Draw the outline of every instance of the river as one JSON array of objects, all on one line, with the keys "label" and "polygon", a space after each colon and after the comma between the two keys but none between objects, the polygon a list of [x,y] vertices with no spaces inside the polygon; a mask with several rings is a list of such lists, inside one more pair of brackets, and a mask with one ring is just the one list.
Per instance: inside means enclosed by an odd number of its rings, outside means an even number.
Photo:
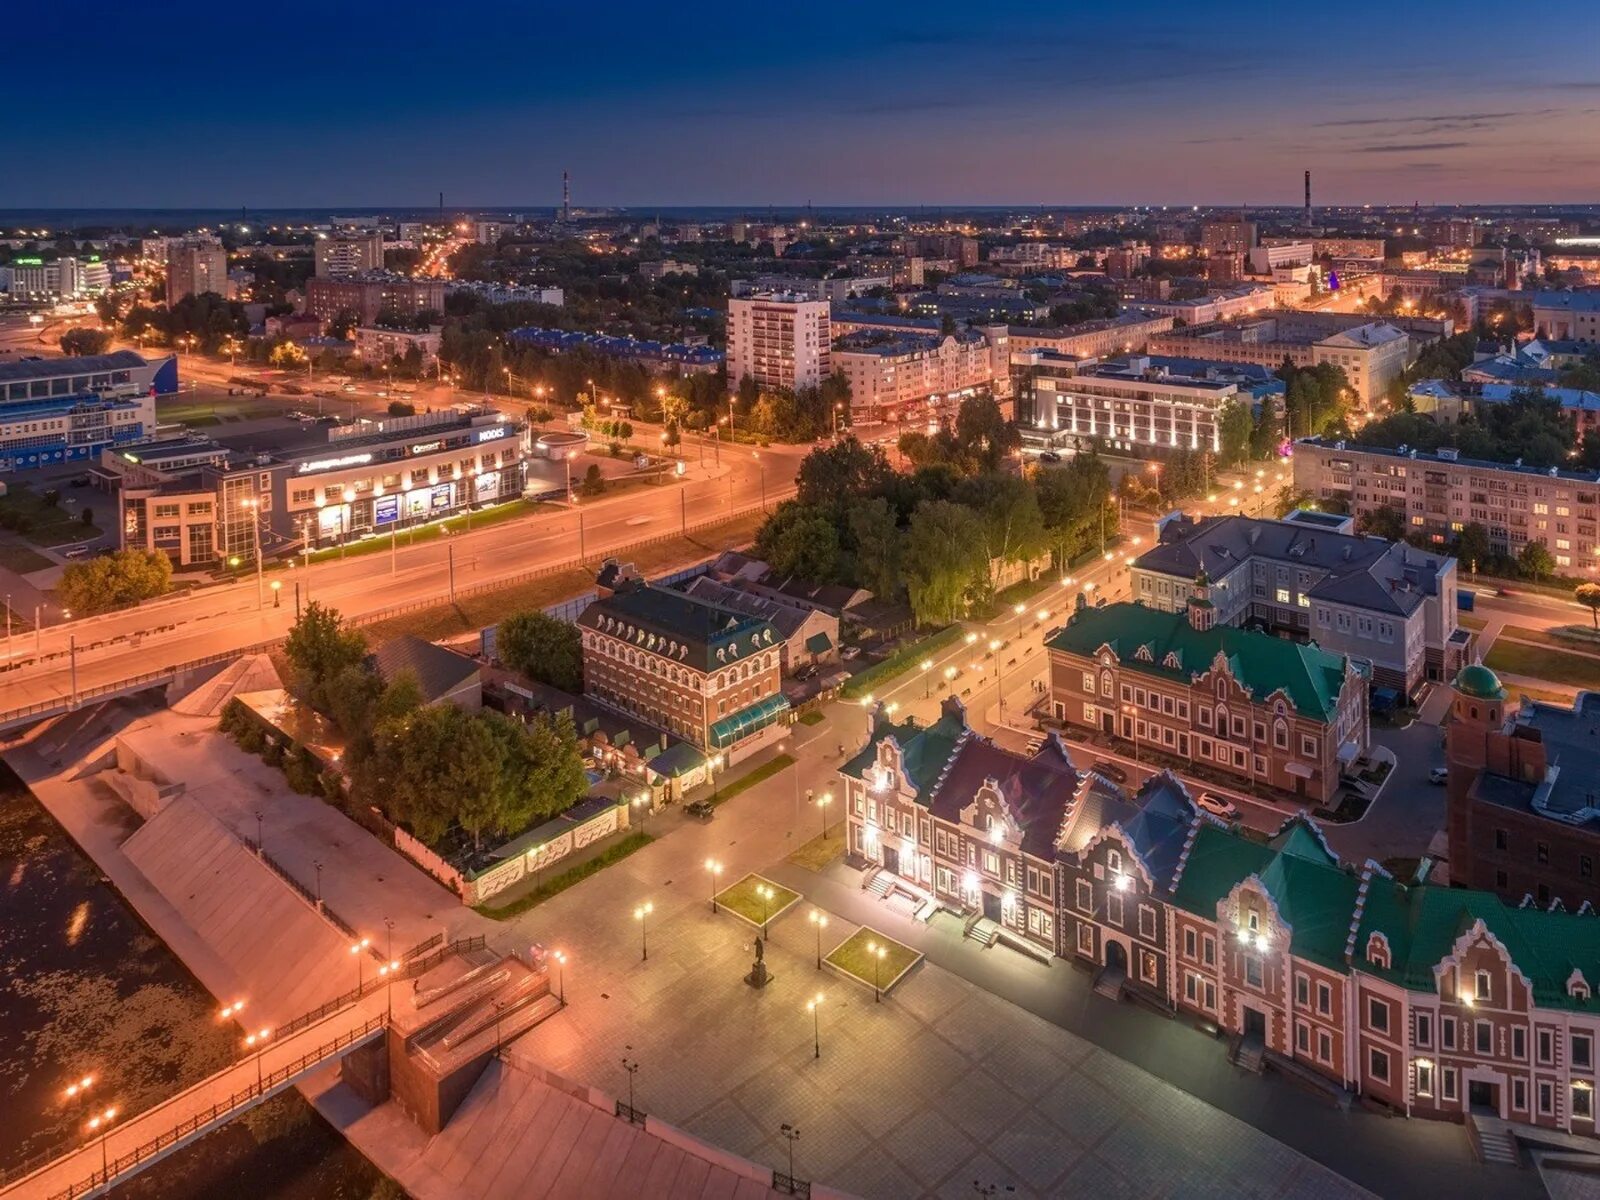
[{"label": "river", "polygon": [[[88,1114],[112,1105],[124,1114],[139,1111],[203,1077],[239,1053],[237,1028],[217,1021],[215,1002],[125,902],[9,769],[0,762],[0,1100],[0,1173],[82,1138]],[[115,1192],[128,1200],[176,1200],[249,1195],[259,1200],[350,1200],[403,1195],[293,1091],[161,1162]],[[95,1077],[85,1099],[73,1103],[63,1096],[67,1083],[85,1075]]]}]

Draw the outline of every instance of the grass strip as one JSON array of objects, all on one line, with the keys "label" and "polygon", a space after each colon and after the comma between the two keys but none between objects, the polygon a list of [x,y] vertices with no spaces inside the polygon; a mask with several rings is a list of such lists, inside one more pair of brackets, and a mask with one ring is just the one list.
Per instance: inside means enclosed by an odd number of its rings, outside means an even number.
[{"label": "grass strip", "polygon": [[1600,659],[1575,653],[1570,649],[1560,649],[1512,641],[1503,637],[1497,639],[1483,661],[1492,670],[1528,677],[1533,680],[1561,684],[1573,687],[1600,690]]},{"label": "grass strip", "polygon": [[888,658],[856,674],[841,688],[840,698],[844,700],[857,700],[879,688],[887,681],[913,668],[924,659],[956,642],[964,634],[960,625],[952,625],[936,633],[903,646]]},{"label": "grass strip", "polygon": [[[783,913],[800,898],[798,893],[755,874],[750,874],[716,895],[717,904],[758,927]],[[772,896],[764,902],[757,889],[763,886],[771,890]]]},{"label": "grass strip", "polygon": [[[920,953],[864,925],[826,956],[825,961],[865,985],[886,992],[921,958]],[[878,948],[884,952],[880,960],[877,952]]]},{"label": "grass strip", "polygon": [[825,837],[819,836],[812,839],[787,856],[786,861],[815,872],[820,872],[843,855],[847,840],[840,831]]},{"label": "grass strip", "polygon": [[624,859],[653,841],[654,837],[642,831],[634,831],[600,854],[552,877],[510,903],[502,906],[474,905],[474,911],[493,920],[504,921],[526,912],[546,900],[564,891],[606,867]]},{"label": "grass strip", "polygon": [[795,761],[793,757],[785,753],[776,756],[771,760],[730,783],[719,787],[717,793],[716,803],[723,803],[793,765]]},{"label": "grass strip", "polygon": [[824,714],[818,709],[810,709],[800,715],[797,719],[799,723],[809,726],[814,726],[822,723],[825,719]]}]

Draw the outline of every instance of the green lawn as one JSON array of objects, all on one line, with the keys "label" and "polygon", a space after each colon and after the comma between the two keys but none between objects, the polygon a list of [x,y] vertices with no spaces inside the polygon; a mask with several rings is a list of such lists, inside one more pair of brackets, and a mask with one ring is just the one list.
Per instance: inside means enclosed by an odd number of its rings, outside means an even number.
[{"label": "green lawn", "polygon": [[797,719],[799,723],[809,726],[814,726],[820,724],[825,720],[825,716],[820,709],[810,709],[800,715]]},{"label": "green lawn", "polygon": [[[717,894],[717,904],[759,928],[764,920],[770,922],[800,900],[799,894],[778,884],[752,873]],[[763,887],[770,889],[772,896],[764,902],[757,889]]]},{"label": "green lawn", "polygon": [[[552,506],[514,499],[495,506],[475,511],[470,524],[474,530],[537,514]],[[446,530],[452,533],[467,531],[467,517],[463,514],[439,522],[398,530],[395,539],[400,548],[440,538]],[[343,558],[390,552],[391,538],[387,530],[382,534],[351,543],[344,547]],[[341,548],[331,547],[310,553],[309,562],[316,563],[341,558]]]},{"label": "green lawn", "polygon": [[0,544],[0,565],[21,574],[44,569],[53,565],[50,559],[25,546],[13,544]]},{"label": "green lawn", "polygon": [[521,914],[588,877],[641,849],[653,840],[652,836],[639,830],[628,835],[602,853],[544,881],[541,885],[503,906],[475,905],[475,912],[494,920],[506,920]]},{"label": "green lawn", "polygon": [[[876,984],[886,994],[922,956],[912,949],[870,928],[864,926],[824,957],[825,961],[870,988]],[[885,951],[881,959],[868,947],[881,948]]]},{"label": "green lawn", "polygon": [[787,856],[787,861],[814,871],[821,871],[844,854],[846,843],[842,828],[836,831],[832,832],[826,837],[820,835],[812,839]]},{"label": "green lawn", "polygon": [[[0,497],[0,517],[25,523],[29,528],[17,530],[26,540],[38,546],[53,546],[85,541],[99,536],[100,531],[96,526],[83,524],[78,514],[82,507],[95,508],[93,503],[69,506],[66,502],[70,497],[64,491],[57,506],[47,505],[40,495],[24,484],[12,484],[6,495]],[[112,502],[107,498],[102,498],[101,509]]]},{"label": "green lawn", "polygon": [[[1496,671],[1525,676],[1535,680],[1600,691],[1600,659],[1563,649],[1510,641],[1502,637],[1497,639],[1484,660],[1485,665]],[[1515,687],[1508,687],[1508,692],[1515,692]]]},{"label": "green lawn", "polygon": [[722,803],[775,775],[794,764],[794,758],[786,753],[777,755],[771,760],[730,783],[719,786],[716,791],[716,803]]}]

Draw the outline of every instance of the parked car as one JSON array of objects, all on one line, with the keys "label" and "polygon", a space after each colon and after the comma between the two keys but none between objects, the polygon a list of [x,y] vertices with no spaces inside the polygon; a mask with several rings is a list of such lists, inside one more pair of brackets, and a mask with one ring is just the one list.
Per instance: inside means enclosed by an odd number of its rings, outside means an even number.
[{"label": "parked car", "polygon": [[1129,778],[1128,772],[1116,763],[1102,760],[1095,763],[1093,769],[1100,774],[1119,783],[1126,783]]},{"label": "parked car", "polygon": [[847,646],[841,650],[840,655],[842,660],[849,661],[859,657],[862,652],[860,648],[855,646]]},{"label": "parked car", "polygon": [[691,802],[685,806],[686,814],[704,821],[712,819],[715,813],[715,805],[708,799],[703,798]]},{"label": "parked car", "polygon": [[87,474],[80,474],[72,478],[70,482],[70,487],[79,488],[89,486],[91,477]]},{"label": "parked car", "polygon": [[1233,819],[1237,814],[1237,810],[1234,804],[1226,799],[1207,792],[1201,792],[1196,797],[1196,805],[1203,810],[1225,819]]},{"label": "parked car", "polygon": [[1448,768],[1445,766],[1436,766],[1430,770],[1428,778],[1430,783],[1434,785],[1444,785],[1448,779]]},{"label": "parked car", "polygon": [[1057,463],[1061,462],[1061,455],[1057,452],[1048,450],[1041,453],[1039,457],[1042,462],[1051,463]]},{"label": "parked car", "polygon": [[358,389],[354,383],[346,383],[342,386],[341,390],[346,393],[352,393]]}]

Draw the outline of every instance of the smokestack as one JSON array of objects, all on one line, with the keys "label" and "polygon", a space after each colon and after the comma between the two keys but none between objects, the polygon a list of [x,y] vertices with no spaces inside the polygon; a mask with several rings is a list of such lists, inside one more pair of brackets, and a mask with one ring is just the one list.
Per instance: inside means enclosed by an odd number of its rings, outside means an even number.
[{"label": "smokestack", "polygon": [[444,194],[441,189],[438,195],[438,201],[439,217],[442,224],[444,214]]},{"label": "smokestack", "polygon": [[1311,223],[1312,212],[1311,173],[1309,169],[1304,172],[1304,200],[1305,218],[1308,228]]},{"label": "smokestack", "polygon": [[562,211],[561,215],[563,223],[570,222],[571,215],[570,194],[570,182],[569,173],[564,169],[562,179]]}]

